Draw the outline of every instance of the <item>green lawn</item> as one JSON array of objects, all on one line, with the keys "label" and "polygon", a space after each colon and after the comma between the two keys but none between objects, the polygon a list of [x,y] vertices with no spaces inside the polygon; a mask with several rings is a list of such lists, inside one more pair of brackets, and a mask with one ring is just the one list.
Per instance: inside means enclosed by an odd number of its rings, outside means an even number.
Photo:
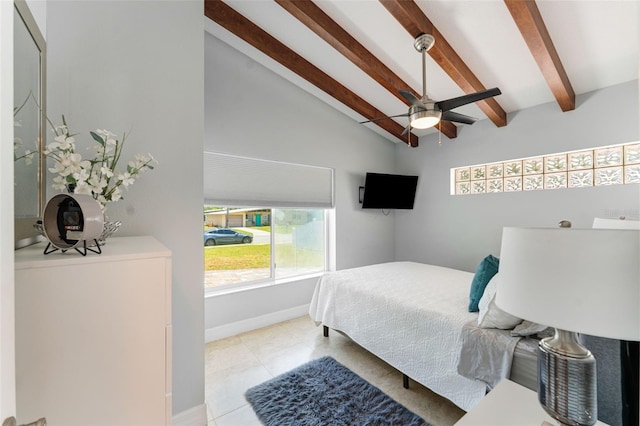
[{"label": "green lawn", "polygon": [[[235,245],[220,245],[204,247],[204,261],[205,271],[218,270],[229,270],[263,268],[269,268],[271,256],[269,244],[237,244]],[[283,245],[277,247],[278,258],[280,259],[278,263],[283,267],[290,266],[282,259],[290,260],[300,266],[314,266],[323,263],[323,253],[300,249],[295,252],[293,247],[289,245]],[[271,226],[260,226],[251,228],[262,231],[271,232]],[[246,233],[253,234],[244,230],[235,229],[236,231]]]},{"label": "green lawn", "polygon": [[[204,248],[205,270],[228,270],[262,268],[269,268],[270,262],[270,246],[267,244],[240,244],[236,245],[210,246]],[[278,246],[278,253],[285,259],[295,259],[298,266],[314,266],[322,263],[324,254],[314,251],[298,249],[296,253],[293,252],[294,248],[288,245]]]},{"label": "green lawn", "polygon": [[230,270],[239,269],[268,268],[270,261],[270,246],[266,244],[252,245],[254,244],[244,244],[240,245],[212,246],[204,248],[205,270]]}]

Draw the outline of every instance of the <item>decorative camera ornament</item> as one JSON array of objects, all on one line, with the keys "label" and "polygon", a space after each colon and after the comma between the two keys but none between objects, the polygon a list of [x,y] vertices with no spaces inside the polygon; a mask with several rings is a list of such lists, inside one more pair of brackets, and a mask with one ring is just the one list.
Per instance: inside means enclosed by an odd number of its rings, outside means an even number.
[{"label": "decorative camera ornament", "polygon": [[85,257],[88,251],[100,254],[101,250],[98,241],[103,231],[104,225],[104,218],[100,203],[91,196],[86,194],[57,194],[48,201],[43,211],[43,231],[49,242],[43,253],[47,254],[59,250],[63,252],[73,248]]}]

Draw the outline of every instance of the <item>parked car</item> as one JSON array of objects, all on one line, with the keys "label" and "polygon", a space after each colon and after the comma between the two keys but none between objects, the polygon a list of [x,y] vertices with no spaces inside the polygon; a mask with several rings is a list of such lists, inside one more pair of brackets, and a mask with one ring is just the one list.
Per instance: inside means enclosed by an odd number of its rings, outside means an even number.
[{"label": "parked car", "polygon": [[215,228],[204,231],[204,246],[211,246],[225,244],[251,243],[253,239],[251,235],[239,232],[226,228]]}]

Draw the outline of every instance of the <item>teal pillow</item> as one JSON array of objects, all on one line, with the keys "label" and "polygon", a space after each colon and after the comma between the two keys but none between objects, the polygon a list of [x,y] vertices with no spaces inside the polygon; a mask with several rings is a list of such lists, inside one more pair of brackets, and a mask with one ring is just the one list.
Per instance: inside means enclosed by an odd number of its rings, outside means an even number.
[{"label": "teal pillow", "polygon": [[477,268],[473,279],[471,285],[469,300],[469,306],[468,308],[469,312],[478,312],[479,309],[478,305],[487,285],[491,279],[498,271],[499,263],[499,259],[491,255],[487,255],[480,263]]}]

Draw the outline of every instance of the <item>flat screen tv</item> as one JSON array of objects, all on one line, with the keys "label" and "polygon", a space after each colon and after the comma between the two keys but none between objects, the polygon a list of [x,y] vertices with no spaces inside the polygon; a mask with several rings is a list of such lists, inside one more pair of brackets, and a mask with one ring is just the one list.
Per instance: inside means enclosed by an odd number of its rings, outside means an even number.
[{"label": "flat screen tv", "polygon": [[389,174],[371,173],[366,174],[362,208],[381,209],[413,209],[418,179],[418,176]]}]

